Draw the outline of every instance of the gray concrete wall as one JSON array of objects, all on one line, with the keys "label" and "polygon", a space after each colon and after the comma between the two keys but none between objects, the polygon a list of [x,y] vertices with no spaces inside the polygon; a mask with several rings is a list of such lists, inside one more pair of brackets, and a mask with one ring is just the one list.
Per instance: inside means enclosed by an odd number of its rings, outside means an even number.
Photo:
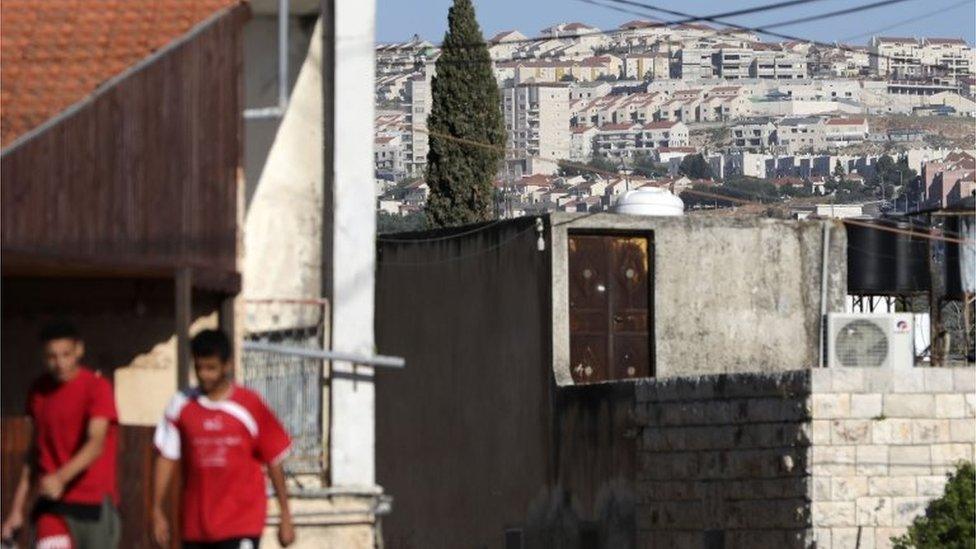
[{"label": "gray concrete wall", "polygon": [[546,516],[549,470],[550,377],[548,365],[548,254],[537,252],[533,218],[493,226],[470,236],[423,243],[380,241],[378,253],[376,327],[378,352],[406,357],[405,370],[377,369],[376,397],[377,403],[377,481],[393,499],[393,512],[383,520],[383,540],[392,548],[502,547],[505,527],[522,528],[531,503],[538,498],[539,513]]},{"label": "gray concrete wall", "polygon": [[[552,214],[553,294],[553,368],[559,384],[573,383],[569,369],[568,270],[567,237],[569,232],[638,230],[653,231],[654,336],[656,377],[698,375],[714,373],[791,370],[812,367],[818,364],[823,223],[751,218],[720,218],[700,216],[666,217],[628,216],[611,214]],[[832,225],[828,266],[828,312],[843,311],[846,288],[846,235],[841,225]]]}]

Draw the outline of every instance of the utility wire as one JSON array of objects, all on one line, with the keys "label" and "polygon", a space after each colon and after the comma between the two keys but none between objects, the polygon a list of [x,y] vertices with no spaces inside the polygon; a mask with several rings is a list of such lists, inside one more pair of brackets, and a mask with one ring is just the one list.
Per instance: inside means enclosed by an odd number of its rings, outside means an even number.
[{"label": "utility wire", "polygon": [[[882,231],[918,238],[962,244],[976,244],[976,241],[963,238],[956,238],[939,234],[932,234],[878,224],[846,218],[839,220],[843,223],[862,226]],[[434,130],[417,131],[422,133],[468,145],[490,149],[505,153],[512,150],[495,145],[455,136]],[[760,207],[768,207],[776,204],[757,202],[715,193],[685,188],[682,192],[707,198],[732,202],[736,202],[741,205],[752,205]],[[547,159],[532,155],[526,157],[535,160],[553,163],[562,166],[571,167],[597,174],[609,176],[613,178],[621,178],[620,174],[599,169],[584,164],[568,161]],[[757,195],[752,194],[753,197],[762,198]]]},{"label": "utility wire", "polygon": [[[603,1],[640,7],[684,17],[681,19],[668,22],[650,23],[651,27],[668,27],[694,22],[705,21],[728,26],[724,29],[713,29],[710,33],[719,35],[737,32],[752,32],[815,45],[823,48],[863,54],[876,58],[891,61],[896,59],[891,56],[875,52],[858,50],[842,44],[830,44],[797,36],[779,33],[769,29],[841,16],[903,2],[909,0],[881,0],[867,4],[820,14],[774,23],[760,27],[749,27],[721,20],[722,18],[762,12],[821,0],[793,0],[711,15],[699,16],[626,0],[603,0]],[[619,29],[612,31],[594,31],[573,36],[528,38],[503,42],[505,44],[551,40],[559,40],[572,39],[590,35],[608,35],[628,32],[632,29]],[[585,3],[641,17],[649,17],[648,13],[628,9],[591,0],[578,0]],[[951,69],[944,65],[919,62],[911,63],[919,67],[944,70]],[[452,48],[466,48],[478,46],[486,43],[453,44]],[[417,61],[400,61],[383,64],[415,66]],[[452,64],[464,64],[482,62],[478,60],[456,60]],[[518,58],[505,60],[491,60],[490,63],[509,62],[519,62]],[[525,61],[545,60],[540,58]],[[867,34],[874,34],[882,29]]]},{"label": "utility wire", "polygon": [[[721,24],[744,31],[759,33],[787,40],[809,43],[827,49],[835,49],[857,53],[865,53],[871,57],[888,60],[898,60],[890,56],[870,51],[865,52],[840,44],[832,44],[769,30],[770,27],[750,27],[730,22],[722,21],[710,16],[705,16],[701,19],[709,22]],[[633,0],[605,0],[613,3],[636,7],[677,16],[689,16],[686,12],[659,7],[654,5]],[[941,69],[945,70],[950,68],[944,65],[936,65],[919,62],[910,63],[916,66]],[[852,13],[872,8],[858,7],[847,13]],[[823,16],[811,16],[815,18],[823,18]],[[586,2],[592,2],[592,0],[580,0]],[[807,21],[816,20],[808,17]]]},{"label": "utility wire", "polygon": [[939,15],[965,5],[973,5],[973,0],[963,0],[933,11],[918,16],[901,20],[895,23],[866,32],[841,38],[839,41],[844,42],[855,39],[870,36],[908,24],[916,22]]},{"label": "utility wire", "polygon": [[[684,16],[680,19],[672,21],[648,21],[649,26],[645,28],[667,27],[705,21],[714,19],[747,15],[824,1],[825,0],[786,0],[730,11],[717,13],[709,16],[697,16],[689,14]],[[514,44],[540,42],[555,40],[574,39],[583,37],[621,34],[633,32],[633,29],[616,29],[607,31],[601,30],[589,31],[572,35],[559,36],[543,35],[499,42],[501,44]],[[454,44],[450,47],[459,48],[470,48],[487,45],[488,41]],[[434,46],[443,49],[443,43]],[[646,13],[641,17],[647,17]]]}]

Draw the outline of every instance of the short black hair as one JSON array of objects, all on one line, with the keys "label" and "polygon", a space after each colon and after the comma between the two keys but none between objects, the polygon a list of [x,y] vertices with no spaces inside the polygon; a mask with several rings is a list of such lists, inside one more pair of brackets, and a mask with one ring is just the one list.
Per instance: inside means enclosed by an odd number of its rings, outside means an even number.
[{"label": "short black hair", "polygon": [[231,344],[229,339],[224,332],[218,330],[206,329],[197,333],[192,339],[190,344],[192,357],[209,357],[218,356],[221,362],[225,362],[231,357]]},{"label": "short black hair", "polygon": [[38,336],[40,343],[47,343],[54,340],[61,339],[70,339],[80,341],[81,337],[80,333],[77,329],[74,324],[66,320],[60,319],[48,323],[43,326],[39,332]]}]

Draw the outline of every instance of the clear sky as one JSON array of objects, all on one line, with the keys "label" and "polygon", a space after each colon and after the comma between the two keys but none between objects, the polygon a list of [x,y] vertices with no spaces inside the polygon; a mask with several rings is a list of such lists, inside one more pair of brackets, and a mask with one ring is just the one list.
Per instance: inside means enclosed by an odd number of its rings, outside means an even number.
[{"label": "clear sky", "polygon": [[[789,26],[776,28],[777,32],[815,40],[832,42],[841,39],[854,44],[866,44],[868,38],[862,34],[880,30],[880,34],[891,36],[931,36],[964,38],[972,45],[976,38],[976,0],[907,0],[900,3],[845,16]],[[580,0],[474,0],[479,21],[486,38],[502,30],[517,29],[528,36],[536,36],[541,29],[556,23],[577,21],[593,25],[606,30],[615,28],[621,23],[638,17]],[[385,42],[406,40],[416,33],[436,43],[441,41],[446,27],[446,13],[453,0],[377,0],[377,41]],[[821,0],[809,4],[730,19],[736,24],[755,27],[870,3],[875,0]],[[773,3],[773,0],[637,0],[644,3],[698,15],[710,15],[758,5]],[[776,41],[775,37],[761,36],[764,41]],[[607,5],[616,5],[606,0],[596,0]],[[628,8],[640,12],[644,8]]]}]

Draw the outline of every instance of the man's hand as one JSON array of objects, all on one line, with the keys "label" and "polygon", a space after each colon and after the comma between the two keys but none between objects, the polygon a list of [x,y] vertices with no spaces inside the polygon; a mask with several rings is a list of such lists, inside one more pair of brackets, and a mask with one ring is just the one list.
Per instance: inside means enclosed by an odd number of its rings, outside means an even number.
[{"label": "man's hand", "polygon": [[40,480],[39,485],[39,492],[41,496],[53,500],[59,500],[63,494],[64,490],[64,484],[58,476],[57,474],[44,475]]},{"label": "man's hand", "polygon": [[18,531],[22,528],[24,521],[23,512],[18,508],[14,508],[0,527],[0,539],[5,540],[12,540]]},{"label": "man's hand", "polygon": [[170,539],[169,524],[168,519],[161,508],[155,507],[153,510],[153,539],[158,546],[163,547],[168,547]]},{"label": "man's hand", "polygon": [[282,515],[278,530],[278,542],[283,547],[289,547],[295,540],[295,535],[293,523],[289,514]]}]

